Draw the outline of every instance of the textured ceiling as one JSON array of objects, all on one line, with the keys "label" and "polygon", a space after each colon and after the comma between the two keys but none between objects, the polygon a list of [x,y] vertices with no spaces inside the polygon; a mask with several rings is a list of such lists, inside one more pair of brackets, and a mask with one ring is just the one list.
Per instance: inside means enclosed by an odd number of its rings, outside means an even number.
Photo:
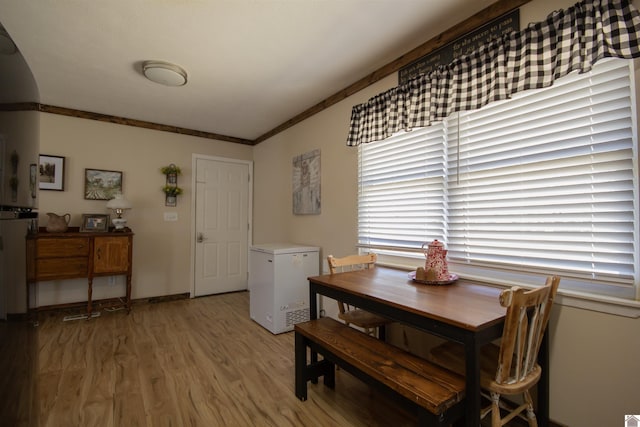
[{"label": "textured ceiling", "polygon": [[[41,104],[150,122],[250,140],[257,138],[488,6],[492,0],[95,0],[0,0],[0,22],[19,48],[35,79]],[[143,60],[162,60],[178,64],[189,72],[188,83],[181,87],[166,87],[146,80],[140,72]]]}]

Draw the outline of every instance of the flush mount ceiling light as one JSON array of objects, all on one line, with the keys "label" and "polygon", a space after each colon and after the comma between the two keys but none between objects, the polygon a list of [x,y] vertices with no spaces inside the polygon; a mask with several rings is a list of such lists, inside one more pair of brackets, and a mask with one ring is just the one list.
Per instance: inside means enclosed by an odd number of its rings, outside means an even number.
[{"label": "flush mount ceiling light", "polygon": [[142,70],[145,77],[154,82],[168,86],[181,86],[187,84],[187,72],[182,68],[174,64],[161,61],[144,61],[142,64]]}]

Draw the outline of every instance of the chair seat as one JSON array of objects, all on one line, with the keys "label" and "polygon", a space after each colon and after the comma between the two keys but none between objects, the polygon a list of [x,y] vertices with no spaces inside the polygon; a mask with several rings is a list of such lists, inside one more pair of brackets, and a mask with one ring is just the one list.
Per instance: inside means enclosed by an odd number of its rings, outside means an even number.
[{"label": "chair seat", "polygon": [[[495,382],[495,377],[498,367],[498,357],[500,349],[497,345],[491,344],[487,344],[481,350],[481,356],[480,360],[481,370],[480,382],[483,389],[497,392],[501,394],[515,394],[520,393],[532,387],[539,380],[541,373],[540,365],[536,365],[530,374],[523,380],[514,385],[508,384],[499,384]],[[465,375],[465,358],[464,347],[460,344],[452,342],[446,342],[430,350],[428,358],[432,362],[461,375]]]},{"label": "chair seat", "polygon": [[[384,326],[392,322],[390,319],[381,316],[353,306],[337,300],[339,311],[338,318],[342,320],[347,324],[351,324],[363,329],[368,334],[375,334],[377,328],[379,338],[385,340],[385,333]],[[377,260],[377,255],[373,253],[363,255],[351,255],[341,258],[336,258],[330,254],[327,258],[327,261],[331,274],[350,271],[373,268]]]},{"label": "chair seat", "polygon": [[366,311],[361,309],[353,309],[349,311],[345,311],[345,313],[339,313],[338,317],[345,322],[354,324],[364,328],[374,328],[388,324],[390,320],[384,317]]}]

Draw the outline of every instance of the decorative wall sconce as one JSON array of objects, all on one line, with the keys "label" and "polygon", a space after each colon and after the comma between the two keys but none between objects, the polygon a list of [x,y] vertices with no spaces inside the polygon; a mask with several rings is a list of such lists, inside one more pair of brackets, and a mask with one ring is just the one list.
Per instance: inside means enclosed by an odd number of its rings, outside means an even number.
[{"label": "decorative wall sconce", "polygon": [[177,196],[182,194],[183,190],[178,186],[178,177],[181,173],[181,168],[172,163],[168,166],[162,167],[161,172],[166,175],[166,182],[162,189],[165,194],[165,206],[173,207],[177,206]]}]

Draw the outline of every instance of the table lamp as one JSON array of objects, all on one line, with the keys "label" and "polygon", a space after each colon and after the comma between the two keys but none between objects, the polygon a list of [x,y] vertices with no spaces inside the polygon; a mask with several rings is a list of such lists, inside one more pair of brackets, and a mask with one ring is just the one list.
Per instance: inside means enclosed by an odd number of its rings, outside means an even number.
[{"label": "table lamp", "polygon": [[127,220],[122,217],[124,210],[131,209],[132,205],[129,201],[123,198],[122,195],[116,195],[114,198],[108,201],[106,207],[113,210],[116,214],[116,218],[112,218],[112,222],[115,228],[115,231],[124,231],[126,224]]}]

